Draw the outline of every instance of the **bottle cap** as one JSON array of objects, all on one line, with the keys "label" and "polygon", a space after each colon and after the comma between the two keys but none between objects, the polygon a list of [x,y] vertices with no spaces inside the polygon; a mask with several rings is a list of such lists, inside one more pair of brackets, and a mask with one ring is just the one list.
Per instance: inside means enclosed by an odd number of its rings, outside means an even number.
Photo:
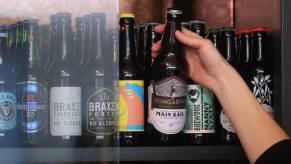
[{"label": "bottle cap", "polygon": [[135,15],[132,13],[122,13],[121,15],[120,13],[120,18],[135,18]]},{"label": "bottle cap", "polygon": [[264,32],[268,31],[268,27],[256,27],[252,29],[252,32]]},{"label": "bottle cap", "polygon": [[204,20],[192,20],[188,22],[191,24],[206,24],[206,21]]},{"label": "bottle cap", "polygon": [[253,31],[250,29],[244,28],[246,29],[240,29],[237,31],[241,34],[246,33],[251,33]]},{"label": "bottle cap", "polygon": [[230,32],[228,31],[233,32],[236,30],[232,27],[225,27],[221,28],[221,31],[224,32]]},{"label": "bottle cap", "polygon": [[177,15],[181,15],[182,13],[182,11],[180,10],[175,9],[171,8],[170,8],[168,10],[167,8],[167,12],[168,14]]}]

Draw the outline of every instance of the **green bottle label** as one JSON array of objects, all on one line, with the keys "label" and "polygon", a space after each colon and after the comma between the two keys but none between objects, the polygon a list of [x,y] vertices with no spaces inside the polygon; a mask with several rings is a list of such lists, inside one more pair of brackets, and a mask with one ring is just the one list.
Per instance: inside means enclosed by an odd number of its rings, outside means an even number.
[{"label": "green bottle label", "polygon": [[187,97],[186,114],[186,121],[184,131],[184,133],[215,133],[215,120],[214,113],[215,115],[214,104],[214,97],[213,93],[209,90],[199,85],[188,85],[187,89],[188,89]]}]

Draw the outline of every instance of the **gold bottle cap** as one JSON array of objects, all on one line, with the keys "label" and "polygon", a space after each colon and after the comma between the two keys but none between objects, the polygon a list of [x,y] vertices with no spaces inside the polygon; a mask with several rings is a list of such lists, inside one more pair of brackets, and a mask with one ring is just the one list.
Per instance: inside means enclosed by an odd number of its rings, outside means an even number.
[{"label": "gold bottle cap", "polygon": [[135,15],[132,13],[122,13],[121,15],[120,13],[120,18],[135,18]]}]

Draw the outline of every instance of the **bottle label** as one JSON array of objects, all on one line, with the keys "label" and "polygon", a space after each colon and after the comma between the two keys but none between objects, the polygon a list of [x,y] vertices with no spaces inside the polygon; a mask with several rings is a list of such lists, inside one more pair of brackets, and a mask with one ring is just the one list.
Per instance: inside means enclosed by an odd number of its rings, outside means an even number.
[{"label": "bottle label", "polygon": [[236,132],[230,120],[229,119],[229,118],[226,114],[222,108],[220,116],[220,122],[222,126],[225,130],[229,132],[236,133]]},{"label": "bottle label", "polygon": [[86,105],[86,117],[87,131],[92,134],[99,135],[106,134],[110,134],[114,133],[114,125],[115,127],[114,119],[115,121],[116,104],[114,99],[114,95],[112,91],[106,88],[101,89],[94,92],[95,88],[86,88],[84,93],[91,93],[87,95],[91,95],[87,98]]},{"label": "bottle label", "polygon": [[148,88],[148,117],[147,122],[151,124],[153,124],[153,120],[152,122],[153,118],[152,105],[152,99],[153,89],[153,85],[150,85]]},{"label": "bottle label", "polygon": [[253,94],[256,98],[259,103],[262,104],[263,108],[273,117],[274,115],[274,111],[271,105],[272,105],[272,100],[271,102],[273,92],[271,88],[271,82],[272,84],[271,75],[264,75],[264,71],[263,70],[259,70],[252,80],[251,83],[253,90]]},{"label": "bottle label", "polygon": [[0,92],[0,130],[8,130],[12,129],[16,127],[16,98],[14,94],[9,92]]},{"label": "bottle label", "polygon": [[19,113],[19,117],[20,119],[19,121],[21,125],[21,131],[24,132],[29,133],[33,133],[37,132],[43,128],[44,128],[47,120],[47,94],[46,90],[43,86],[38,83],[34,82],[29,82],[27,83],[19,84],[19,88],[17,90],[17,109]]},{"label": "bottle label", "polygon": [[153,119],[152,117],[153,126],[160,132],[166,134],[176,134],[182,131],[184,127],[185,123],[186,111],[185,107],[186,103],[187,87],[185,83],[180,79],[178,77],[172,76],[156,83],[153,86],[154,92],[152,96],[152,109]]},{"label": "bottle label", "polygon": [[122,132],[133,132],[144,131],[144,94],[143,92],[144,82],[140,80],[120,80],[119,83],[119,131]]},{"label": "bottle label", "polygon": [[52,135],[55,136],[81,136],[82,126],[81,102],[81,87],[52,87],[50,91],[50,130]]},{"label": "bottle label", "polygon": [[209,90],[199,85],[188,85],[187,103],[186,108],[186,121],[184,131],[184,133],[215,133],[215,127],[214,106],[214,97],[213,93]]}]

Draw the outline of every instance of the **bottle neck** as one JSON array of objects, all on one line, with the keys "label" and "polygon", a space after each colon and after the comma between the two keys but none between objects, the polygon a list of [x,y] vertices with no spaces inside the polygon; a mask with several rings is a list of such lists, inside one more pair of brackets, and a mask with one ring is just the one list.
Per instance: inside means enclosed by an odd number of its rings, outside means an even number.
[{"label": "bottle neck", "polygon": [[266,52],[264,52],[265,48],[264,49],[266,34],[265,32],[255,32],[254,35],[253,46],[252,61],[255,62],[263,62],[264,58],[263,54]]},{"label": "bottle neck", "polygon": [[120,58],[121,60],[125,60],[133,62],[136,62],[136,53],[134,33],[134,28],[133,23],[131,24],[125,23],[120,25],[120,43]]},{"label": "bottle neck", "polygon": [[235,59],[235,45],[234,32],[230,32],[228,33],[223,33],[222,36],[222,46],[225,46],[222,49],[222,53],[224,57],[228,62],[233,63]]},{"label": "bottle neck", "polygon": [[71,46],[72,34],[70,22],[67,22],[63,20],[60,20],[58,24],[57,35],[58,39],[57,40],[59,43],[55,46],[57,46],[56,50],[57,56],[57,62],[64,63],[72,64],[70,60],[71,60],[70,57],[72,45]]},{"label": "bottle neck", "polygon": [[165,29],[162,40],[162,47],[161,51],[163,55],[170,56],[172,56],[172,54],[176,54],[177,49],[178,50],[181,50],[181,43],[176,39],[175,35],[175,31],[177,30],[181,31],[181,22],[179,19],[175,18],[171,17],[173,18],[168,18],[167,20]]},{"label": "bottle neck", "polygon": [[103,41],[104,43],[103,36],[105,33],[105,26],[104,22],[95,22],[95,23],[91,25],[91,30],[90,28],[91,33],[91,37],[90,56],[89,65],[93,65],[96,66],[102,64],[103,46]]},{"label": "bottle neck", "polygon": [[243,34],[241,35],[240,48],[240,61],[242,62],[249,63],[250,61],[251,49],[251,45],[250,47],[251,43],[250,34]]}]

